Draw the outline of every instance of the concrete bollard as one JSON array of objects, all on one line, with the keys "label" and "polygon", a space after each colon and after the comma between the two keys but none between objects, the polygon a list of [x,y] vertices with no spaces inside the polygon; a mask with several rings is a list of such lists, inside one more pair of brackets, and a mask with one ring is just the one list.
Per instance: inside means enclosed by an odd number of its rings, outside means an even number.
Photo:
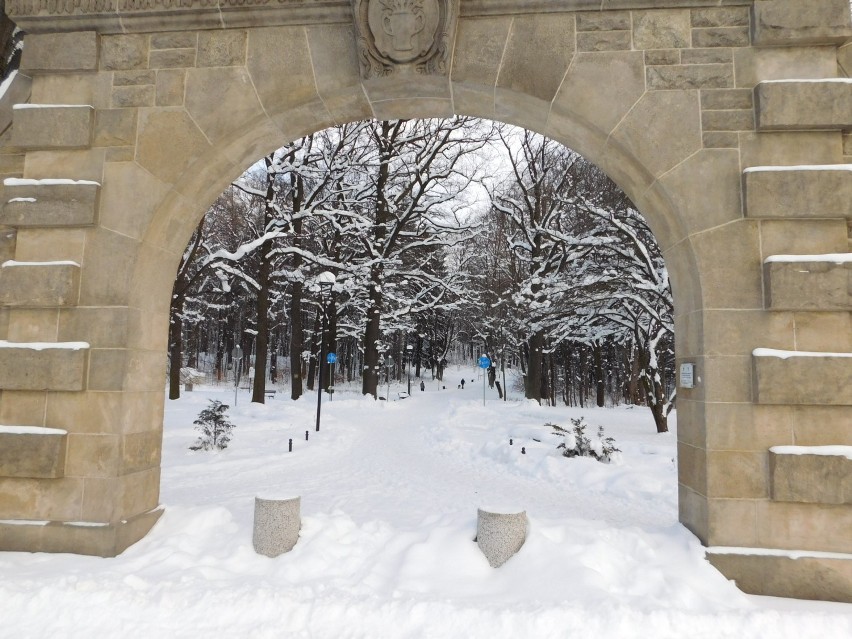
[{"label": "concrete bollard", "polygon": [[276,557],[291,550],[297,542],[301,525],[300,514],[300,497],[277,499],[267,499],[256,497],[255,503],[253,539],[253,545],[256,552],[269,557]]},{"label": "concrete bollard", "polygon": [[476,541],[480,549],[488,560],[492,567],[497,568],[507,561],[522,547],[526,538],[528,522],[525,511],[506,509],[487,509],[479,508],[478,513]]}]

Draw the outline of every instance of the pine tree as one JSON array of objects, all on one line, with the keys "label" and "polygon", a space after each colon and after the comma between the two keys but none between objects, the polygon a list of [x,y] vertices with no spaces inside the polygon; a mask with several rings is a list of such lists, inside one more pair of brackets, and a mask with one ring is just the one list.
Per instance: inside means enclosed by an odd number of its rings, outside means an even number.
[{"label": "pine tree", "polygon": [[195,445],[190,446],[190,450],[211,450],[215,449],[222,450],[226,448],[231,438],[231,432],[236,425],[227,420],[226,413],[230,407],[217,400],[210,400],[210,405],[202,411],[194,422],[201,435]]}]

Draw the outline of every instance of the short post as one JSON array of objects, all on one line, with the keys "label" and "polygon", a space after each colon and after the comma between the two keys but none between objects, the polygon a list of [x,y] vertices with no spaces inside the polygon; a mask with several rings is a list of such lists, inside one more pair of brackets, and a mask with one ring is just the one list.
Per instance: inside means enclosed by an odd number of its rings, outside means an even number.
[{"label": "short post", "polygon": [[478,513],[476,542],[492,567],[497,568],[510,559],[523,545],[526,538],[528,523],[525,511],[509,509],[478,508]]},{"label": "short post", "polygon": [[253,545],[256,552],[269,557],[276,557],[291,550],[297,542],[301,525],[300,514],[300,497],[296,497],[280,499],[268,499],[256,497],[255,502],[253,538]]},{"label": "short post", "polygon": [[293,450],[293,442],[292,438],[290,439],[289,440],[289,448],[288,452],[292,452]]}]

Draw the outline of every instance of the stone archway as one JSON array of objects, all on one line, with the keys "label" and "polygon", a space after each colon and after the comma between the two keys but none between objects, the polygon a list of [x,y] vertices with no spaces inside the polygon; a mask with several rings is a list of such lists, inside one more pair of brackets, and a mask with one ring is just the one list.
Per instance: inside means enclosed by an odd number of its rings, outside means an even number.
[{"label": "stone archway", "polygon": [[674,288],[678,362],[695,364],[697,384],[679,391],[680,520],[702,540],[714,565],[751,593],[852,600],[852,462],[844,451],[819,446],[852,446],[852,302],[850,296],[847,222],[852,218],[852,81],[852,27],[847,0],[784,0],[591,2],[576,0],[431,0],[420,3],[428,18],[407,29],[417,55],[369,25],[371,0],[246,2],[93,0],[72,6],[46,0],[7,0],[6,12],[27,31],[22,68],[0,107],[4,193],[0,232],[0,357],[0,549],[115,555],[146,534],[158,516],[159,459],[169,298],[179,257],[199,217],[229,181],[264,153],[294,138],[345,120],[466,114],[505,121],[546,134],[587,156],[624,188],[652,226],[665,255]]}]

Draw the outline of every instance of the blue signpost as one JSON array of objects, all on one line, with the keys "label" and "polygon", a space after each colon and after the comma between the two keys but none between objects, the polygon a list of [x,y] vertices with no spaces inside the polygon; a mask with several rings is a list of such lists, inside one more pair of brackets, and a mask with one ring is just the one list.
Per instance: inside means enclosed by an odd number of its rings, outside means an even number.
[{"label": "blue signpost", "polygon": [[326,360],[329,365],[329,372],[330,374],[328,392],[330,396],[330,401],[333,401],[334,383],[334,364],[336,363],[337,359],[336,353],[331,352],[327,354]]},{"label": "blue signpost", "polygon": [[479,368],[483,369],[483,404],[485,407],[486,397],[486,379],[487,375],[486,371],[491,365],[491,360],[487,356],[483,355],[478,359],[478,364]]}]

